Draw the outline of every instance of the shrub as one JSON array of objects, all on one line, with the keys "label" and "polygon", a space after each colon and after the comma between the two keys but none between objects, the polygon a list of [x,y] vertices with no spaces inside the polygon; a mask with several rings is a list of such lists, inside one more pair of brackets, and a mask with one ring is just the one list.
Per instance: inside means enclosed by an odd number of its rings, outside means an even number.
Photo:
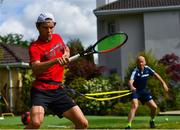
[{"label": "shrub", "polygon": [[30,69],[25,69],[27,70],[22,70],[23,78],[23,87],[22,92],[21,99],[23,102],[24,103],[20,105],[22,105],[22,111],[29,111],[30,103],[30,90],[32,86],[31,86],[34,79],[35,79],[32,73],[32,70]]},{"label": "shrub", "polygon": [[169,54],[167,54],[160,59],[159,62],[167,66],[167,69],[166,70],[169,75],[170,75],[171,79],[175,82],[179,82],[180,80],[180,57],[179,57],[173,53]]},{"label": "shrub", "polygon": [[180,57],[179,57],[173,53],[170,54],[167,54],[162,57],[159,61],[161,63],[165,65],[166,65],[166,73],[170,75],[169,87],[170,87],[169,97],[171,97],[167,100],[169,100],[169,103],[165,105],[168,107],[166,108],[170,110],[171,109],[180,109],[180,102],[179,104],[180,98],[179,94],[180,88]]},{"label": "shrub", "polygon": [[66,84],[70,84],[73,80],[79,77],[81,77],[87,80],[88,80],[95,77],[100,76],[103,70],[103,67],[97,67],[96,64],[93,63],[87,60],[82,59],[80,60],[74,61],[68,64],[70,65],[67,66],[68,70],[68,73],[67,71],[65,76],[66,76],[65,82]]},{"label": "shrub", "polygon": [[112,115],[123,116],[127,116],[129,112],[131,104],[130,102],[126,103],[120,103],[120,102],[116,104],[113,106],[112,113]]},{"label": "shrub", "polygon": [[[118,75],[112,75],[111,78],[101,76],[87,80],[83,78],[79,77],[79,78],[73,80],[69,85],[72,88],[79,92],[84,94],[91,93],[106,92],[110,91],[114,91],[119,90],[119,86],[117,85],[121,84],[120,81],[120,79],[116,76]],[[111,109],[113,105],[117,103],[119,99],[110,100],[106,101],[100,101],[88,99],[84,97],[80,96],[73,96],[72,94],[72,96],[76,101],[77,104],[84,110],[85,114],[92,115],[110,115],[112,110]],[[94,96],[97,98],[110,97],[115,95],[105,95],[103,96]],[[113,81],[114,81],[112,85],[111,83],[112,83],[111,79],[115,79]]]}]

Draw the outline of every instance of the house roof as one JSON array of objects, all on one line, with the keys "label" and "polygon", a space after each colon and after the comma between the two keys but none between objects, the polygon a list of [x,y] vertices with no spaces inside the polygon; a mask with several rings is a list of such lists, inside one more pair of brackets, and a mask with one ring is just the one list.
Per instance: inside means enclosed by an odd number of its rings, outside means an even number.
[{"label": "house roof", "polygon": [[14,65],[12,64],[17,65],[19,64],[24,65],[21,63],[27,63],[25,64],[29,63],[29,58],[28,49],[23,47],[20,45],[10,44],[6,44],[0,43],[0,63],[1,67],[3,65],[7,65],[9,64]]},{"label": "house roof", "polygon": [[156,11],[171,9],[178,10],[176,9],[180,10],[180,0],[118,0],[114,2],[108,4],[95,9],[94,11],[95,15],[103,14],[109,12],[110,14],[110,11],[115,13],[116,12],[120,13],[121,12],[125,13],[130,12],[136,12],[153,11],[153,10]]}]

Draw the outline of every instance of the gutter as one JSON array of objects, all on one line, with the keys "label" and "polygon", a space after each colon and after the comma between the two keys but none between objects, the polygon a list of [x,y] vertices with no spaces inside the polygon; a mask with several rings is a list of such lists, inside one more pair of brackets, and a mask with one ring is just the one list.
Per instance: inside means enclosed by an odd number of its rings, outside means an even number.
[{"label": "gutter", "polygon": [[9,73],[8,75],[9,83],[9,100],[10,104],[9,102],[9,106],[11,113],[13,110],[13,92],[12,79],[12,75],[11,68],[8,66],[6,66],[7,69]]},{"label": "gutter", "polygon": [[167,11],[172,11],[176,10],[180,11],[180,6],[168,6],[164,7],[155,7],[139,8],[123,9],[117,9],[101,10],[97,11],[95,10],[93,11],[96,16],[108,15],[117,14],[130,14],[137,13],[152,12]]},{"label": "gutter", "polygon": [[29,63],[21,62],[18,62],[14,63],[10,63],[0,64],[0,68],[4,68],[8,66],[11,67],[25,67],[25,68],[29,67]]}]

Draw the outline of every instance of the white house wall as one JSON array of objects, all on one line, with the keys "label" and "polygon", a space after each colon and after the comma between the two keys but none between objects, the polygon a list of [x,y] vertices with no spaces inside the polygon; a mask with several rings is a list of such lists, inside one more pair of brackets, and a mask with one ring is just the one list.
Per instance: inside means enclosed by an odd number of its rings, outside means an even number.
[{"label": "white house wall", "polygon": [[123,79],[124,79],[126,70],[128,68],[129,62],[139,54],[139,52],[146,50],[147,51],[151,50],[155,56],[159,59],[166,54],[174,53],[179,56],[180,56],[180,11],[171,11],[167,12],[163,11],[165,12],[148,12],[136,14],[130,14],[110,15],[98,16],[97,19],[97,29],[98,38],[102,38],[101,37],[108,34],[108,30],[107,25],[108,27],[108,22],[115,21],[116,25],[116,32],[122,31],[127,33],[129,38],[127,42],[123,47],[118,50],[111,53],[99,55],[99,65],[105,66],[109,69],[109,70],[110,71],[105,73],[108,74],[112,71],[114,72],[118,72],[122,78]]},{"label": "white house wall", "polygon": [[137,56],[137,53],[144,50],[144,36],[143,19],[143,15],[139,14],[140,15],[122,15],[114,17],[107,17],[103,20],[104,19],[98,19],[98,36],[99,38],[106,34],[107,34],[107,23],[114,20],[116,24],[116,32],[118,32],[122,31],[127,33],[129,38],[128,39],[127,43],[121,48],[113,52],[106,54],[99,55],[99,64],[104,66],[108,68],[109,70],[109,72],[118,72],[123,79],[125,75],[125,72],[129,64],[130,58],[135,58],[133,57]]},{"label": "white house wall", "polygon": [[122,16],[118,18],[119,24],[120,25],[119,29],[121,32],[121,30],[127,33],[128,35],[128,40],[126,44],[121,49],[121,69],[121,73],[120,73],[122,78],[126,77],[125,76],[126,69],[128,68],[130,60],[134,59],[137,55],[140,52],[144,50],[144,37],[143,20],[143,15],[139,14],[140,15],[132,15]]},{"label": "white house wall", "polygon": [[144,25],[145,43],[145,49],[148,50],[152,50],[153,54],[159,59],[166,54],[174,53],[179,56],[180,56],[180,13],[178,12],[155,12],[151,13],[145,13],[144,16]]},{"label": "white house wall", "polygon": [[[120,54],[121,54],[119,49],[117,50],[116,50],[112,52],[104,54],[99,54],[98,57],[98,62],[100,66],[104,66],[109,70],[105,72],[105,74],[109,74],[109,72],[114,71],[118,72],[119,74],[120,72],[121,64],[120,62],[121,58]],[[107,18],[103,19],[105,18],[102,19],[98,19],[97,25],[99,26],[97,26],[98,32],[98,39],[108,34],[108,23],[113,21],[115,21],[113,20],[117,21],[116,18],[108,17]]]}]

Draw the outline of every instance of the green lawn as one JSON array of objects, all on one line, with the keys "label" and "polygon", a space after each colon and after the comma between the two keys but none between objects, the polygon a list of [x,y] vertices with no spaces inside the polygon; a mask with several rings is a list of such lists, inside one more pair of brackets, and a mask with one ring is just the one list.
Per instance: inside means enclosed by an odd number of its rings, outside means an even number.
[{"label": "green lawn", "polygon": [[[87,117],[89,121],[89,128],[92,129],[124,129],[125,126],[127,121],[127,117],[113,116],[87,116]],[[41,129],[69,129],[73,128],[73,124],[68,120],[64,118],[62,119],[57,118],[59,117],[53,116],[47,116],[44,121],[43,125],[42,125]],[[157,129],[180,129],[180,117],[178,116],[157,116],[156,119]],[[23,129],[24,127],[21,122],[21,118],[19,117],[5,117],[5,119],[4,120],[0,120],[0,129]],[[135,129],[148,129],[149,127],[149,117],[135,117],[132,126]],[[168,121],[165,119],[168,118]]]}]

